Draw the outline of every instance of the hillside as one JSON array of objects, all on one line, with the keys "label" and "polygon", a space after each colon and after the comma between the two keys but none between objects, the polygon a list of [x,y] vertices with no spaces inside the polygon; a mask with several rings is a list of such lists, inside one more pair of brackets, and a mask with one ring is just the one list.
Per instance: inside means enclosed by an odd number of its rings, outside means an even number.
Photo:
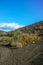
[{"label": "hillside", "polygon": [[[4,42],[6,44],[7,43],[11,46],[15,46],[13,47],[20,45],[21,45],[21,47],[25,45],[27,45],[27,44],[32,42],[33,43],[40,41],[43,39],[43,21],[40,21],[40,22],[32,24],[33,25],[26,26],[22,28],[18,29],[14,31],[8,32],[0,31],[0,46],[2,44],[3,45]],[[2,42],[3,42],[3,43],[2,43]]]},{"label": "hillside", "polygon": [[0,34],[0,65],[43,65],[43,21],[40,21],[40,22],[27,26],[24,27],[16,30],[15,31],[7,32],[1,31]]}]

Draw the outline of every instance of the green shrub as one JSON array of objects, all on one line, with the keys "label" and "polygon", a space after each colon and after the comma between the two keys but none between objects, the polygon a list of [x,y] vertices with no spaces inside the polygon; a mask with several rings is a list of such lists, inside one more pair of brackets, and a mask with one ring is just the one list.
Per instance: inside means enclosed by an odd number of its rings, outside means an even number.
[{"label": "green shrub", "polygon": [[21,31],[18,31],[14,33],[12,37],[12,40],[17,41],[18,39],[18,37],[21,33]]}]

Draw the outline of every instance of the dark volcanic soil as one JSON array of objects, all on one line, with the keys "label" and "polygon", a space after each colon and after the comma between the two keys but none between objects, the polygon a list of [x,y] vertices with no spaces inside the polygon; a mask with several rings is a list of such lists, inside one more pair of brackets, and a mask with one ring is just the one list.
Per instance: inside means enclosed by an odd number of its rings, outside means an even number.
[{"label": "dark volcanic soil", "polygon": [[16,49],[8,47],[0,46],[0,65],[43,65],[43,42],[39,42],[41,43],[31,44],[29,44],[26,46],[22,48],[18,49]]}]

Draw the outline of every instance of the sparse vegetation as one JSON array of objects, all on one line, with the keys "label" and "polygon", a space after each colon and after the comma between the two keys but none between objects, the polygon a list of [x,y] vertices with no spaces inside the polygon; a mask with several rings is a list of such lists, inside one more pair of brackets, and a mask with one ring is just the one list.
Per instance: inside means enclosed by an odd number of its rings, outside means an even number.
[{"label": "sparse vegetation", "polygon": [[41,29],[43,29],[43,26],[41,25],[38,27]]},{"label": "sparse vegetation", "polygon": [[19,40],[21,43],[22,44],[24,45],[34,41],[34,42],[42,40],[41,39],[41,37],[40,37],[35,34],[29,34],[31,35],[27,34],[23,34],[23,36],[22,34]]},{"label": "sparse vegetation", "polygon": [[31,43],[29,42],[34,43],[41,40],[43,36],[43,28],[42,24],[37,24],[30,26],[28,28],[28,26],[14,31],[10,32],[5,32],[1,31],[0,34],[0,42],[3,42],[1,43],[5,42],[9,43],[11,46],[15,45],[13,46],[19,47],[21,45],[22,48],[23,46],[28,44]]}]

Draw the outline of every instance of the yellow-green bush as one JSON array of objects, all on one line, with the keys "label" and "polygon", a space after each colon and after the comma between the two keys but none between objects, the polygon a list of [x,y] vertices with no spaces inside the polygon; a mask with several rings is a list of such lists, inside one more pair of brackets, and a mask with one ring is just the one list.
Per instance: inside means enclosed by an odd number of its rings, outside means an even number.
[{"label": "yellow-green bush", "polygon": [[41,25],[38,27],[41,29],[43,29],[43,26]]},{"label": "yellow-green bush", "polygon": [[10,42],[11,41],[11,37],[0,37],[0,42]]},{"label": "yellow-green bush", "polygon": [[13,47],[19,48],[22,48],[22,44],[19,42],[13,42],[9,44]]},{"label": "yellow-green bush", "polygon": [[40,41],[41,39],[42,38],[36,35],[37,34],[31,34],[33,33],[29,34],[24,33],[26,34],[23,33],[21,34],[20,34],[16,41],[13,39],[11,41],[10,45],[13,47],[21,48],[25,45],[31,42],[31,43],[35,43],[36,41]]},{"label": "yellow-green bush", "polygon": [[23,34],[23,36],[22,34],[19,40],[19,42],[23,45],[28,44],[26,43],[33,42],[34,40],[34,42],[42,40],[41,39],[41,37],[40,37],[35,34],[29,34],[31,35],[27,34]]}]

